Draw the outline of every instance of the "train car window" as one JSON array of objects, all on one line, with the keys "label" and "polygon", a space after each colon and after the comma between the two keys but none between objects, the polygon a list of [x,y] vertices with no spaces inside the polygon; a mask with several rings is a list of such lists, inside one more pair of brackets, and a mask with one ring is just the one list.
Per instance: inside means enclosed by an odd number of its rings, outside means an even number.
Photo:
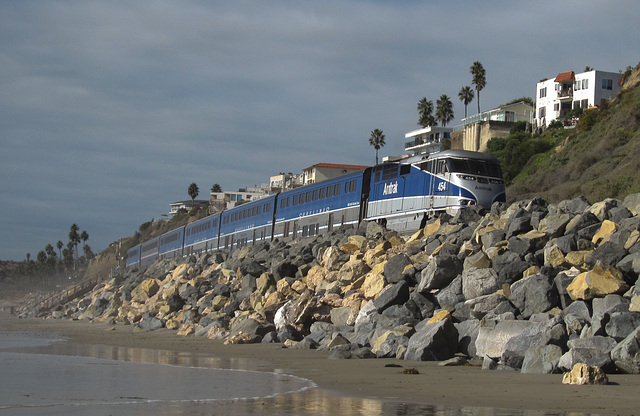
[{"label": "train car window", "polygon": [[312,193],[313,192],[310,191],[306,192],[305,201],[307,202],[311,202],[312,200]]},{"label": "train car window", "polygon": [[411,165],[401,165],[400,168],[400,175],[406,175],[410,173],[411,171]]},{"label": "train car window", "polygon": [[431,160],[427,160],[429,161],[424,162],[420,165],[420,169],[423,171],[432,172],[433,174],[433,161]]},{"label": "train car window", "polygon": [[333,185],[332,187],[331,185],[326,188],[326,197],[329,198],[333,196]]},{"label": "train car window", "polygon": [[219,220],[215,219],[212,224],[213,227],[216,228],[218,227],[218,221]]},{"label": "train car window", "polygon": [[355,192],[357,189],[357,180],[355,179],[353,180],[351,180],[349,184],[349,192]]},{"label": "train car window", "polygon": [[345,194],[349,192],[349,184],[350,183],[346,182],[344,184],[344,192]]},{"label": "train car window", "polygon": [[318,200],[319,192],[318,190],[314,190],[313,193],[312,199],[313,201],[317,201]]},{"label": "train car window", "polygon": [[323,199],[325,198],[325,194],[326,188],[321,188],[319,191],[319,199]]},{"label": "train car window", "polygon": [[294,195],[292,199],[292,204],[293,206],[297,206],[298,204],[298,195]]},{"label": "train car window", "polygon": [[336,184],[335,186],[334,184],[334,188],[333,192],[334,196],[339,196],[340,194],[341,187],[340,184]]}]

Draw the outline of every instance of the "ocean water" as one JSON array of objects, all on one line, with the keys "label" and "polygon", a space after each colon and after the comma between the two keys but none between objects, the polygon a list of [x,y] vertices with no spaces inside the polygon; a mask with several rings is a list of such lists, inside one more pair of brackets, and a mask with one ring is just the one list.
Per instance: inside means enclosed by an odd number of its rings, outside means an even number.
[{"label": "ocean water", "polygon": [[508,409],[436,406],[388,401],[375,398],[344,397],[319,389],[312,381],[285,374],[250,370],[253,365],[241,360],[220,360],[202,355],[134,348],[78,345],[37,335],[0,332],[0,415],[67,415],[99,416],[116,415],[248,415],[267,414],[290,415],[366,415],[497,416],[507,415],[538,416],[562,414]]}]

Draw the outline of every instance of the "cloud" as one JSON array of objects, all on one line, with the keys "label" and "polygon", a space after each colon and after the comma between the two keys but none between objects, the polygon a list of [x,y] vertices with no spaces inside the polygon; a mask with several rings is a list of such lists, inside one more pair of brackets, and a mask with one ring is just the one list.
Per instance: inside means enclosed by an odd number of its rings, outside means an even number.
[{"label": "cloud", "polygon": [[595,1],[507,3],[332,0],[324,2],[188,1],[78,2],[61,0],[44,2],[28,1],[0,3],[0,201],[6,213],[0,220],[3,242],[0,246],[0,258],[21,259],[66,236],[72,222],[87,230],[93,250],[101,250],[117,238],[132,235],[140,224],[167,212],[169,202],[186,199],[188,183],[197,182],[203,197],[214,182],[226,189],[258,185],[279,171],[295,172],[319,162],[372,164],[376,154],[367,142],[372,129],[384,129],[388,142],[380,154],[403,154],[404,133],[417,127],[416,102],[424,96],[435,101],[442,93],[451,96],[457,120],[465,112],[456,94],[463,85],[470,85],[469,65],[480,59],[487,71],[487,87],[481,93],[481,109],[489,109],[517,97],[533,96],[536,81],[566,70],[580,70],[586,65],[614,71],[636,63],[638,9],[631,0],[611,5]]}]

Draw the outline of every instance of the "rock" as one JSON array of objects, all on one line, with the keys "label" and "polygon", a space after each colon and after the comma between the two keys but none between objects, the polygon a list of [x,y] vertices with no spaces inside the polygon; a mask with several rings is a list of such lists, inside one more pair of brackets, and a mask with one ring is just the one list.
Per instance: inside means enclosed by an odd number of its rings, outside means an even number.
[{"label": "rock", "polygon": [[462,272],[463,266],[462,261],[455,256],[446,255],[442,255],[433,258],[428,264],[421,274],[420,281],[416,289],[420,292],[424,293],[434,289],[441,289],[450,284],[452,280]]},{"label": "rock", "polygon": [[537,346],[533,346],[527,349],[525,353],[521,371],[522,373],[537,374],[550,374],[558,371],[558,364],[561,357],[563,355],[562,348],[556,345],[550,344],[552,345]]},{"label": "rock", "polygon": [[573,300],[581,299],[584,300],[590,300],[596,297],[602,297],[608,294],[621,293],[627,290],[628,286],[619,271],[612,267],[604,269],[600,264],[596,264],[592,270],[588,272],[582,273],[575,277],[571,283],[567,288],[567,292]]},{"label": "rock", "polygon": [[412,263],[409,257],[406,254],[402,253],[396,255],[392,257],[385,263],[384,268],[384,275],[388,283],[397,283],[403,280],[403,273],[406,267],[411,265]]},{"label": "rock", "polygon": [[528,321],[516,320],[484,319],[480,322],[478,336],[475,344],[476,348],[476,356],[480,358],[487,356],[498,360],[503,354],[505,346],[509,340],[520,334],[532,324]]},{"label": "rock", "polygon": [[135,288],[131,293],[132,301],[136,302],[143,303],[147,300],[155,295],[158,291],[160,287],[160,281],[156,279],[146,279]]},{"label": "rock", "polygon": [[438,322],[426,325],[411,337],[408,344],[404,359],[409,360],[431,361],[434,360],[438,361],[447,359],[453,357],[456,351],[458,342],[458,334],[456,329],[449,319],[445,319]]},{"label": "rock", "polygon": [[344,307],[335,307],[331,309],[330,314],[332,324],[336,326],[344,326],[349,325],[351,315],[352,311],[351,307],[346,306]]},{"label": "rock", "polygon": [[543,274],[539,274],[523,279],[512,284],[510,288],[511,292],[509,299],[512,303],[520,312],[525,319],[536,313],[546,312],[557,305],[559,301],[558,294],[555,287],[552,283],[551,279]]},{"label": "rock", "polygon": [[593,337],[574,339],[568,342],[569,351],[562,356],[558,364],[559,368],[564,371],[570,371],[576,363],[583,363],[600,367],[606,370],[613,368],[613,362],[611,358],[611,352],[617,344],[614,338],[598,336]]},{"label": "rock", "polygon": [[464,305],[469,308],[470,311],[474,318],[478,319],[482,319],[485,315],[494,310],[503,302],[507,300],[502,293],[494,293],[487,295],[481,296],[464,302]]},{"label": "rock", "polygon": [[372,270],[367,274],[365,279],[361,288],[363,294],[366,299],[372,299],[376,297],[383,289],[387,285],[387,281],[381,269],[382,269],[385,263],[381,263],[374,266]]},{"label": "rock", "polygon": [[611,357],[616,367],[622,372],[630,374],[640,374],[640,327],[637,328],[616,346],[615,346],[611,352]]},{"label": "rock", "polygon": [[387,286],[373,302],[373,304],[378,312],[378,313],[382,313],[384,310],[393,305],[401,305],[409,300],[409,284],[405,281],[401,281],[401,282]]},{"label": "rock", "polygon": [[640,327],[640,313],[638,312],[620,311],[622,312],[615,312],[610,314],[609,319],[605,326],[605,333],[619,342],[623,340],[637,328]]},{"label": "rock", "polygon": [[458,332],[458,351],[470,357],[474,357],[477,356],[476,351],[476,340],[478,336],[480,324],[480,321],[473,319],[472,319],[454,324]]},{"label": "rock", "polygon": [[563,375],[562,384],[584,385],[601,385],[608,384],[608,378],[601,368],[582,363],[576,363],[571,370]]},{"label": "rock", "polygon": [[486,295],[491,294],[500,289],[502,285],[499,281],[498,275],[493,269],[487,268],[471,268],[462,272],[462,291],[465,299],[469,300]]},{"label": "rock", "polygon": [[290,325],[299,330],[313,310],[317,304],[317,300],[312,295],[311,291],[308,290],[294,300],[288,302],[280,308],[277,311],[274,318],[274,324],[277,330],[286,325]]},{"label": "rock", "polygon": [[590,267],[592,267],[599,263],[606,267],[615,265],[623,259],[627,254],[627,252],[622,245],[615,243],[611,241],[607,241],[597,248],[585,258],[585,264]]}]

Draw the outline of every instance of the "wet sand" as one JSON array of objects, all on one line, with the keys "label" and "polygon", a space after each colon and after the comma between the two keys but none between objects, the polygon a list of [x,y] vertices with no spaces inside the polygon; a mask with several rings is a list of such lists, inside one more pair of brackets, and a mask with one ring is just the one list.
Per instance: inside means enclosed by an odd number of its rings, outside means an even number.
[{"label": "wet sand", "polygon": [[[0,330],[55,334],[81,345],[102,345],[141,348],[201,354],[218,358],[223,362],[231,362],[235,359],[241,359],[253,370],[282,372],[311,380],[320,388],[341,395],[437,405],[470,406],[537,410],[551,412],[600,414],[605,415],[640,415],[640,375],[609,374],[610,384],[603,386],[571,386],[561,384],[562,375],[535,375],[512,372],[483,370],[477,367],[441,367],[433,362],[406,361],[393,359],[343,360],[329,360],[327,351],[285,349],[279,344],[225,345],[221,342],[193,336],[185,337],[178,336],[175,331],[163,329],[151,332],[135,331],[131,326],[48,319],[19,319],[6,313],[0,313]],[[415,375],[400,374],[404,368],[416,368],[420,373]],[[384,367],[388,364],[398,364],[404,367]]]}]

